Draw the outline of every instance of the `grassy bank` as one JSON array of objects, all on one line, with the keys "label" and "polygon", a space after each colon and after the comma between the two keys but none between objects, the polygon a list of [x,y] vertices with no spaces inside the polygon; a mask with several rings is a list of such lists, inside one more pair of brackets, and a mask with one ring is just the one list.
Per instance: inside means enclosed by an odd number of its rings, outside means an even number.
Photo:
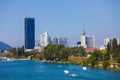
[{"label": "grassy bank", "polygon": [[[120,66],[116,66],[117,65],[111,64],[112,63],[115,62],[114,60],[107,60],[107,61],[103,61],[103,62],[101,61],[96,64],[95,62],[94,67],[92,66],[92,64],[89,62],[89,59],[87,57],[73,57],[73,56],[69,56],[67,61],[50,61],[50,60],[45,60],[44,58],[43,60],[36,59],[34,58],[31,60],[40,61],[40,62],[45,62],[45,63],[57,63],[57,64],[73,64],[73,65],[80,65],[81,66],[91,67],[91,68],[101,68],[101,69],[106,69],[106,70],[120,70]],[[111,63],[110,63],[111,62]]]}]

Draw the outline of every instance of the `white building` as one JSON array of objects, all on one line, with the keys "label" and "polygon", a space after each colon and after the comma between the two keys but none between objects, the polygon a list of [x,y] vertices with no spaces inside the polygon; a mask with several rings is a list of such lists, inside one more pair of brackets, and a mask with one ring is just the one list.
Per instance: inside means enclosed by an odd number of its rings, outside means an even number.
[{"label": "white building", "polygon": [[83,35],[82,37],[81,35],[81,46],[83,46],[85,48],[95,48],[95,37],[93,36],[87,36]]},{"label": "white building", "polygon": [[45,47],[50,43],[50,37],[47,31],[45,33],[41,34],[40,35],[40,46]]},{"label": "white building", "polygon": [[[104,45],[106,49],[107,47],[108,42],[110,45],[110,47],[112,47],[112,43],[114,38],[105,38],[104,41]],[[119,38],[115,38],[117,39],[117,44],[119,44]]]}]

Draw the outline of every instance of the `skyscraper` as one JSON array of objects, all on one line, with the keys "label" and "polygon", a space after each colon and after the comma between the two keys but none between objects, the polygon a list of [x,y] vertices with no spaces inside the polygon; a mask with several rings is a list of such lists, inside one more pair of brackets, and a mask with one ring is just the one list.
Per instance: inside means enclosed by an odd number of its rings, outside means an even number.
[{"label": "skyscraper", "polygon": [[66,48],[68,46],[67,39],[66,37],[63,37],[59,38],[58,44],[63,44]]},{"label": "skyscraper", "polygon": [[[112,43],[114,38],[109,38],[105,38],[104,41],[104,45],[106,49],[109,42],[110,46],[111,47],[112,47]],[[114,39],[117,39],[117,43],[119,46],[119,38],[116,38]]]},{"label": "skyscraper", "polygon": [[53,44],[61,44],[65,46],[66,47],[68,47],[67,37],[57,37],[53,38],[54,39],[50,42]]},{"label": "skyscraper", "polygon": [[35,43],[35,19],[33,18],[25,18],[25,49],[34,49]]},{"label": "skyscraper", "polygon": [[40,44],[42,47],[46,47],[50,42],[50,37],[47,31],[45,33],[41,34],[40,35]]},{"label": "skyscraper", "polygon": [[109,42],[110,46],[111,48],[112,46],[112,40],[114,39],[110,38],[106,38],[105,40],[104,38],[104,45],[106,49]]},{"label": "skyscraper", "polygon": [[83,35],[82,37],[81,35],[81,46],[83,46],[85,48],[95,48],[95,37],[93,36],[87,36]]}]

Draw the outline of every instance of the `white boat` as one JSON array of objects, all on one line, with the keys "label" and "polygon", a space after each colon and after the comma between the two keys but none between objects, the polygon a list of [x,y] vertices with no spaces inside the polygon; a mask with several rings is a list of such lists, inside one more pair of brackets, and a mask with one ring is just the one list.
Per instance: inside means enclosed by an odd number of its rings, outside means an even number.
[{"label": "white boat", "polygon": [[86,70],[88,68],[84,67],[83,66],[83,70]]},{"label": "white boat", "polygon": [[69,74],[69,71],[68,70],[64,70],[65,75],[66,74]]}]

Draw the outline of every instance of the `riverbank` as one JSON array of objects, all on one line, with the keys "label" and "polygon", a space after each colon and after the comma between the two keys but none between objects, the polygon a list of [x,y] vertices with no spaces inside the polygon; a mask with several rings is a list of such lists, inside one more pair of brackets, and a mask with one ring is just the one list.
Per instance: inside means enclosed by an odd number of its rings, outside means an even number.
[{"label": "riverbank", "polygon": [[68,57],[70,58],[66,61],[53,61],[47,60],[43,59],[45,60],[31,59],[39,62],[49,63],[62,64],[68,64],[79,65],[85,67],[83,66],[88,67],[101,69],[110,70],[120,70],[120,64],[115,63],[109,64],[110,65],[105,68],[104,68],[103,64],[106,65],[107,65],[107,63],[101,62],[100,62],[96,65],[95,63],[94,67],[90,66],[92,65],[90,63],[89,65],[86,57]]},{"label": "riverbank", "polygon": [[[43,59],[43,60],[38,59],[34,58],[33,59],[25,58],[21,58],[17,59],[13,58],[10,59],[10,57],[8,61],[20,60],[21,61],[28,60],[32,60],[40,62],[49,63],[62,64],[68,64],[79,65],[85,67],[83,66],[88,67],[101,69],[112,70],[120,70],[120,64],[118,63],[113,63],[114,62],[111,60],[109,61],[112,62],[112,64],[111,62],[108,67],[108,64],[109,63],[103,62],[99,62],[99,63],[94,65],[94,67],[92,67],[90,63],[88,61],[87,57],[75,57],[69,56],[68,60],[66,61],[54,61],[56,60],[52,61]],[[107,66],[105,69],[103,65],[107,65]]]}]

